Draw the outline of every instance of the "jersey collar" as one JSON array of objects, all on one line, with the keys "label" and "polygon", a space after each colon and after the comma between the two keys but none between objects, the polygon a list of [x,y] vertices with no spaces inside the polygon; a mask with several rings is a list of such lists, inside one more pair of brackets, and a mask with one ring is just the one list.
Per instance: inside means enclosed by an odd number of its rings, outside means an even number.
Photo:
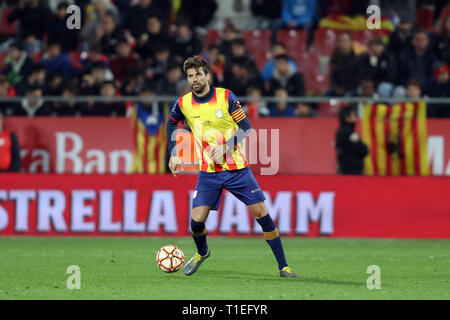
[{"label": "jersey collar", "polygon": [[205,96],[201,97],[196,96],[194,93],[194,91],[192,95],[195,102],[200,103],[206,103],[210,101],[214,95],[215,93],[215,87],[211,86],[210,89],[210,90]]}]

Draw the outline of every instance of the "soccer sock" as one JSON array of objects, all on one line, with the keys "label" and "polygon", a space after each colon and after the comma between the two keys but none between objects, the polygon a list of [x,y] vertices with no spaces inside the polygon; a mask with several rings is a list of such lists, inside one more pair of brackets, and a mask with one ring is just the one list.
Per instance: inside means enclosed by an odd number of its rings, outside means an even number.
[{"label": "soccer sock", "polygon": [[274,254],[278,264],[279,270],[280,270],[288,265],[285,256],[280,236],[278,230],[269,214],[263,217],[256,220],[261,226],[264,233],[264,237],[271,248]]},{"label": "soccer sock", "polygon": [[208,249],[206,240],[207,230],[204,222],[198,222],[192,219],[191,220],[191,227],[192,235],[196,245],[198,253],[203,256],[206,255]]}]

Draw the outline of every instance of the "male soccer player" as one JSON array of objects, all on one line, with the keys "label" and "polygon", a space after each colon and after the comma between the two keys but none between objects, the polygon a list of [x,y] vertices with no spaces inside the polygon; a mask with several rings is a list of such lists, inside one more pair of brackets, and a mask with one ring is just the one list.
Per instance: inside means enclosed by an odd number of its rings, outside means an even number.
[{"label": "male soccer player", "polygon": [[194,134],[195,145],[199,160],[200,171],[193,197],[191,227],[193,238],[197,248],[197,253],[189,260],[184,269],[186,275],[193,275],[202,263],[210,256],[210,250],[207,245],[205,221],[211,209],[217,210],[220,203],[223,187],[245,203],[256,220],[261,226],[264,233],[264,237],[270,246],[278,263],[280,276],[288,278],[299,278],[287,263],[279,233],[265,206],[265,196],[249,168],[245,158],[243,142],[245,135],[239,133],[246,132],[250,129],[250,124],[236,96],[230,91],[223,88],[209,86],[210,72],[206,61],[198,56],[194,56],[187,59],[184,63],[183,68],[187,75],[187,79],[192,91],[177,100],[172,108],[168,119],[167,128],[168,145],[170,154],[169,167],[174,176],[183,169],[183,164],[176,154],[176,141],[171,138],[179,121],[186,120]]}]

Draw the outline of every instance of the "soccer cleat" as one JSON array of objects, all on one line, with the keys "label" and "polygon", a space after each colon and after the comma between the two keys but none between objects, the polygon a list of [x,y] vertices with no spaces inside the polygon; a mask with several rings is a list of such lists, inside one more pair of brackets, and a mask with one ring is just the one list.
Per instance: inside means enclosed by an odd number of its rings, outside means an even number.
[{"label": "soccer cleat", "polygon": [[204,261],[210,256],[210,249],[208,248],[206,255],[202,256],[198,253],[197,253],[189,260],[185,266],[184,270],[184,274],[187,275],[191,275],[195,273],[203,262]]},{"label": "soccer cleat", "polygon": [[280,270],[280,276],[286,278],[300,278],[296,274],[291,267],[287,266]]}]

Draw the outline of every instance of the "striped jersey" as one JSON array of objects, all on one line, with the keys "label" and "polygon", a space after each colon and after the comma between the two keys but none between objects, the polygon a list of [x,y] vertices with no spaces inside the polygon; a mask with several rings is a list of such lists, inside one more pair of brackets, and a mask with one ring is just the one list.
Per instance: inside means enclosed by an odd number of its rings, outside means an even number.
[{"label": "striped jersey", "polygon": [[237,170],[245,168],[248,164],[244,154],[244,142],[242,141],[235,145],[234,150],[227,153],[226,159],[221,163],[215,162],[209,155],[210,150],[216,146],[221,144],[225,144],[227,140],[231,138],[238,128],[237,124],[246,117],[245,113],[235,95],[229,90],[217,87],[211,87],[210,91],[205,97],[197,97],[191,92],[178,99],[173,106],[169,115],[172,121],[176,122],[186,120],[190,127],[193,133],[195,142],[195,149],[197,153],[199,161],[199,170],[206,172],[220,172],[226,170]]}]

